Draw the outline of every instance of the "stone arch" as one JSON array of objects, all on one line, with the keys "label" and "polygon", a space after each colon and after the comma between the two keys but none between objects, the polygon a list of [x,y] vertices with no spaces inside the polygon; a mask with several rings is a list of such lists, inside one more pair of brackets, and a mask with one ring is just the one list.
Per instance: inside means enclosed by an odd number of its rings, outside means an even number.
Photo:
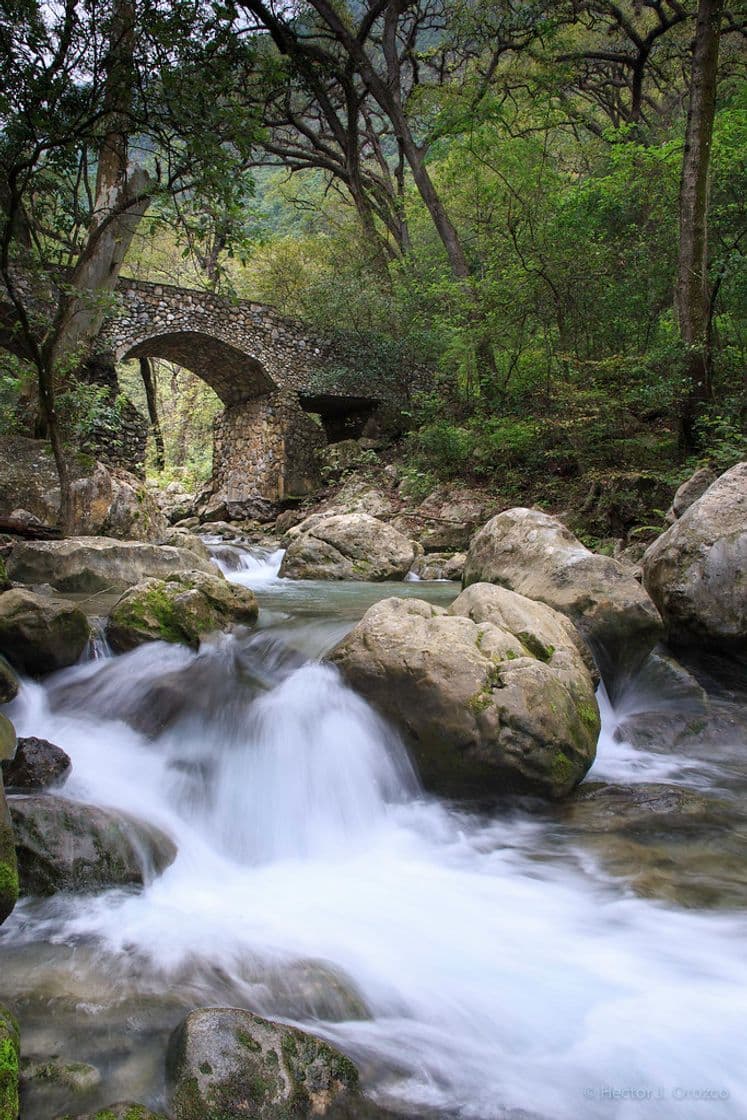
[{"label": "stone arch", "polygon": [[277,386],[261,363],[251,355],[211,334],[192,330],[176,330],[171,332],[159,332],[137,342],[120,346],[115,357],[117,361],[143,357],[168,360],[192,371],[212,388],[227,407],[277,391]]}]

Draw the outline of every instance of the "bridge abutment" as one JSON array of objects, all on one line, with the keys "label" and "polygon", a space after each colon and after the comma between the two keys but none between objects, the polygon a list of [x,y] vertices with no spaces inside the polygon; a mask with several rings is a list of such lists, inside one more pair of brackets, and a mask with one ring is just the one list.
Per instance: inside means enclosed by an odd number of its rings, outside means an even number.
[{"label": "bridge abutment", "polygon": [[326,444],[325,432],[302,409],[295,393],[279,391],[228,406],[216,418],[214,432],[213,479],[214,493],[227,501],[240,502],[259,495],[271,501],[278,501],[290,496],[299,496],[311,492],[319,482],[315,452]]}]

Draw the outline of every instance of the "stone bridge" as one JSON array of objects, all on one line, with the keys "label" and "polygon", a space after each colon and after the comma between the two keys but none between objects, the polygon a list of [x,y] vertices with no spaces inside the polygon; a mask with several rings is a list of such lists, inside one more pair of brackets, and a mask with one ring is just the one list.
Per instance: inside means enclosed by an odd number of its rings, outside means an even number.
[{"label": "stone bridge", "polygon": [[[116,368],[119,362],[143,357],[169,360],[191,370],[213,388],[224,406],[214,425],[213,491],[227,501],[242,501],[257,494],[274,501],[309,492],[318,480],[315,453],[323,444],[360,435],[374,414],[396,415],[409,401],[412,390],[423,386],[423,370],[404,370],[389,378],[366,373],[351,355],[351,344],[314,335],[300,322],[284,317],[269,306],[222,297],[213,293],[120,278],[115,308],[107,316],[87,366],[88,376],[117,390]],[[147,423],[134,408],[128,406],[118,438],[120,462],[136,470],[143,456]],[[15,351],[12,310],[0,301],[0,346]]]},{"label": "stone bridge", "polygon": [[215,491],[228,501],[240,501],[257,494],[272,500],[308,492],[318,480],[314,452],[326,443],[361,434],[366,422],[380,406],[405,407],[420,375],[415,371],[393,384],[363,373],[342,357],[334,342],[311,334],[302,323],[283,317],[272,308],[255,303],[231,300],[211,293],[125,279],[118,282],[118,305],[105,322],[93,357],[94,365],[110,365],[138,357],[167,359],[191,370],[212,387],[225,406],[215,423],[213,480]]}]

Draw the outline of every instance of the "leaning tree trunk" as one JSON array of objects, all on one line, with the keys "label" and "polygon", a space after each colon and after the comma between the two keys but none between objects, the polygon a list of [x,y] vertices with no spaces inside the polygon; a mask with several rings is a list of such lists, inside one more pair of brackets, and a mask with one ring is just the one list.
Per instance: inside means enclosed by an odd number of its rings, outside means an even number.
[{"label": "leaning tree trunk", "polygon": [[712,396],[708,290],[707,279],[707,223],[710,159],[715,108],[720,25],[725,0],[699,0],[693,54],[686,136],[681,179],[679,211],[680,233],[675,302],[681,338],[686,347],[688,388],[681,419],[681,442],[684,451],[692,450],[695,444],[694,427],[700,409]]},{"label": "leaning tree trunk", "polygon": [[165,464],[165,455],[164,442],[158,413],[156,385],[152,367],[149,357],[140,357],[139,362],[141,375],[145,391],[149,418],[153,434],[156,451],[155,459],[157,471],[163,471]]}]

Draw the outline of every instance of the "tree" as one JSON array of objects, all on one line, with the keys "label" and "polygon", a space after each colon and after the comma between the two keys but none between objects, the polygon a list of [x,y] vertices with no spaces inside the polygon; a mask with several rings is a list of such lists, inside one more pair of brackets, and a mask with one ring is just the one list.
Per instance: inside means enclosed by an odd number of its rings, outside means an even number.
[{"label": "tree", "polygon": [[235,77],[249,69],[252,46],[233,28],[232,13],[217,3],[190,0],[168,5],[164,0],[104,0],[84,5],[68,0],[61,8],[27,0],[13,0],[0,26],[0,64],[10,80],[0,105],[0,269],[6,297],[4,312],[6,343],[36,368],[42,426],[49,438],[61,480],[61,526],[68,528],[71,514],[70,483],[57,403],[58,386],[73,377],[100,329],[132,237],[149,205],[158,195],[184,193],[222,199],[228,206],[237,194],[256,129],[252,112],[236,104],[226,113]]},{"label": "tree", "polygon": [[687,349],[687,374],[689,389],[682,417],[682,440],[686,449],[692,449],[694,440],[693,429],[699,406],[712,397],[711,364],[707,227],[710,159],[716,100],[720,27],[724,6],[723,0],[699,0],[693,52],[688,112],[679,201],[680,236],[675,301],[681,337]]}]

